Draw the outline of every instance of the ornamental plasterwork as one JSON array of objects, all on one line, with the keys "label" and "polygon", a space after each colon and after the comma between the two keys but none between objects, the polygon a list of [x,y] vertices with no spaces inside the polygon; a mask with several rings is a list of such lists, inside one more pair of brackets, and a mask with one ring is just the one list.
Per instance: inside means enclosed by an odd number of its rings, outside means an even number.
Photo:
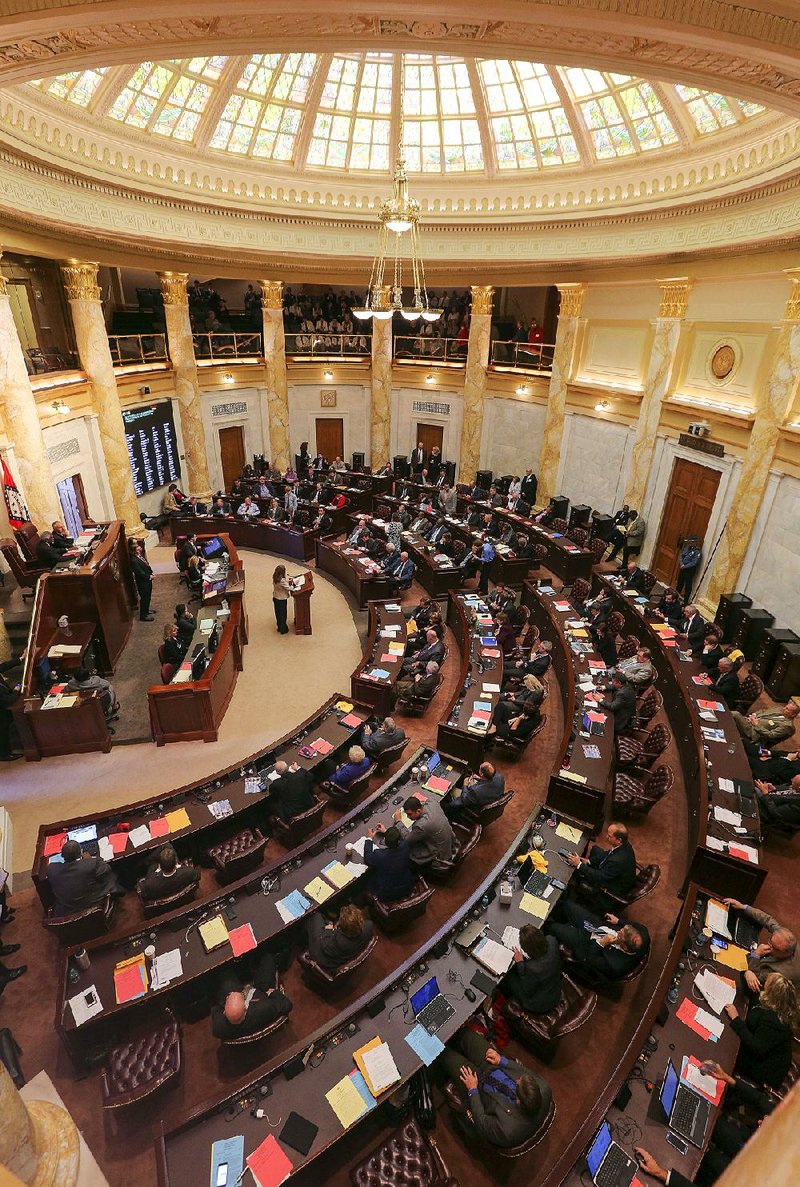
[{"label": "ornamental plasterwork", "polygon": [[681,277],[658,281],[661,291],[661,298],[658,313],[658,317],[662,319],[681,319],[685,317],[690,293],[694,283],[689,277]]},{"label": "ornamental plasterwork", "polygon": [[61,269],[66,293],[68,300],[101,300],[101,290],[97,282],[98,278],[98,264],[93,262],[83,262],[71,261],[66,264],[62,264]]}]

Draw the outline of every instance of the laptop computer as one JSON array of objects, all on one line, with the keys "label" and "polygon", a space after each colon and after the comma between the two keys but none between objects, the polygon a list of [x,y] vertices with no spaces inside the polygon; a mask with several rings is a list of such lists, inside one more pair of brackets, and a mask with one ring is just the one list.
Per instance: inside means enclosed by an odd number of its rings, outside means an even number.
[{"label": "laptop computer", "polygon": [[756,945],[759,940],[761,929],[760,925],[751,920],[742,912],[729,909],[729,928],[735,943],[746,950]]},{"label": "laptop computer", "polygon": [[549,876],[534,867],[532,859],[528,855],[522,863],[518,871],[519,882],[526,891],[537,896],[541,897],[551,884],[551,880]]},{"label": "laptop computer", "polygon": [[417,992],[410,997],[410,1004],[416,1020],[431,1034],[435,1034],[455,1012],[454,1008],[441,993],[437,979],[434,975]]},{"label": "laptop computer", "polygon": [[613,1140],[609,1124],[604,1120],[586,1155],[587,1168],[596,1187],[629,1187],[637,1173],[637,1165],[619,1144]]},{"label": "laptop computer", "polygon": [[687,1085],[681,1082],[671,1059],[667,1065],[658,1098],[667,1119],[668,1126],[698,1148],[703,1148],[705,1134],[711,1112],[711,1102]]},{"label": "laptop computer", "polygon": [[429,775],[434,773],[441,760],[441,757],[438,751],[434,751],[425,762]]}]

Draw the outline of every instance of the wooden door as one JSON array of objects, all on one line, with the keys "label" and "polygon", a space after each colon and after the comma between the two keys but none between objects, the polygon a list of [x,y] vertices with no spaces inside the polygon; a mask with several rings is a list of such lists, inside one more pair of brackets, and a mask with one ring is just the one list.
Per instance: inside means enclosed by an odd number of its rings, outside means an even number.
[{"label": "wooden door", "polygon": [[661,581],[671,585],[677,580],[680,539],[692,533],[704,542],[721,475],[719,471],[680,458],[675,460],[656,547],[651,564],[651,569]]},{"label": "wooden door", "polygon": [[245,464],[245,451],[243,429],[240,425],[218,429],[219,436],[220,454],[223,478],[223,487],[226,492],[230,492],[234,480],[241,475]]},{"label": "wooden door", "polygon": [[416,423],[416,435],[413,445],[414,449],[420,441],[424,448],[427,456],[429,457],[433,448],[438,447],[443,456],[443,426],[434,424]]},{"label": "wooden door", "polygon": [[321,417],[316,419],[315,425],[316,441],[316,450],[331,463],[337,457],[343,458],[344,452],[344,441],[343,418],[325,418]]}]

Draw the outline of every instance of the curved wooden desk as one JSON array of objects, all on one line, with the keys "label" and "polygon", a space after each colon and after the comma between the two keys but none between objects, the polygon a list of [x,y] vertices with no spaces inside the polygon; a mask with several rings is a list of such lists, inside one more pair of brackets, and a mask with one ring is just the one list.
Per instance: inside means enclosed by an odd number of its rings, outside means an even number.
[{"label": "curved wooden desk", "polygon": [[314,542],[318,535],[316,529],[303,530],[279,523],[273,523],[262,519],[246,520],[233,516],[222,517],[212,516],[172,516],[169,523],[172,542],[193,533],[207,537],[225,534],[235,545],[259,551],[273,552],[302,561],[312,559],[314,555]]},{"label": "curved wooden desk", "polygon": [[[353,699],[371,706],[378,715],[385,716],[390,713],[394,702],[395,687],[400,676],[407,638],[407,625],[405,616],[397,603],[389,601],[369,601],[370,629],[361,662],[351,676],[351,695]],[[383,659],[392,640],[403,644],[403,654],[392,661]],[[375,678],[367,674],[375,669],[386,671],[388,676]],[[382,637],[381,632],[392,627],[399,628],[389,637]],[[397,605],[397,610],[388,608]]]},{"label": "curved wooden desk", "polygon": [[[476,771],[485,754],[486,734],[468,726],[478,701],[491,704],[490,717],[499,701],[503,675],[503,656],[484,657],[481,641],[482,630],[472,626],[471,617],[486,606],[477,594],[448,594],[447,624],[453,632],[462,655],[461,669],[455,690],[438,726],[437,745],[441,752],[466,764]],[[487,684],[496,686],[498,691],[483,693],[482,688]],[[489,633],[493,635],[493,628],[488,626]]]},{"label": "curved wooden desk", "polygon": [[329,573],[349,589],[355,598],[360,609],[366,609],[369,601],[385,599],[389,586],[389,580],[382,572],[373,570],[368,557],[360,550],[339,542],[317,539],[315,543],[317,568]]}]

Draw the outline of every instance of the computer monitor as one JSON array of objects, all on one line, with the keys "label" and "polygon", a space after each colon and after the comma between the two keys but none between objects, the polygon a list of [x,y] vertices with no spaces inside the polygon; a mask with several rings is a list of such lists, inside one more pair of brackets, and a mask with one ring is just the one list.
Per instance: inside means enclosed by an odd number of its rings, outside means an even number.
[{"label": "computer monitor", "polygon": [[664,1077],[659,1093],[659,1100],[668,1120],[670,1119],[673,1106],[679,1083],[679,1078],[675,1068],[670,1059],[667,1065]]},{"label": "computer monitor", "polygon": [[613,1140],[609,1124],[604,1120],[586,1155],[587,1166],[590,1174],[594,1179]]},{"label": "computer monitor", "polygon": [[97,840],[97,824],[89,824],[68,831],[67,835],[69,839],[80,843]]},{"label": "computer monitor", "polygon": [[202,551],[205,558],[210,559],[221,554],[225,549],[224,545],[218,536],[211,538],[202,545]]},{"label": "computer monitor", "polygon": [[414,1015],[417,1016],[440,992],[437,979],[435,976],[428,980],[417,992],[410,997],[410,1002]]},{"label": "computer monitor", "polygon": [[192,660],[191,678],[193,682],[201,678],[207,664],[207,655],[204,647]]}]

